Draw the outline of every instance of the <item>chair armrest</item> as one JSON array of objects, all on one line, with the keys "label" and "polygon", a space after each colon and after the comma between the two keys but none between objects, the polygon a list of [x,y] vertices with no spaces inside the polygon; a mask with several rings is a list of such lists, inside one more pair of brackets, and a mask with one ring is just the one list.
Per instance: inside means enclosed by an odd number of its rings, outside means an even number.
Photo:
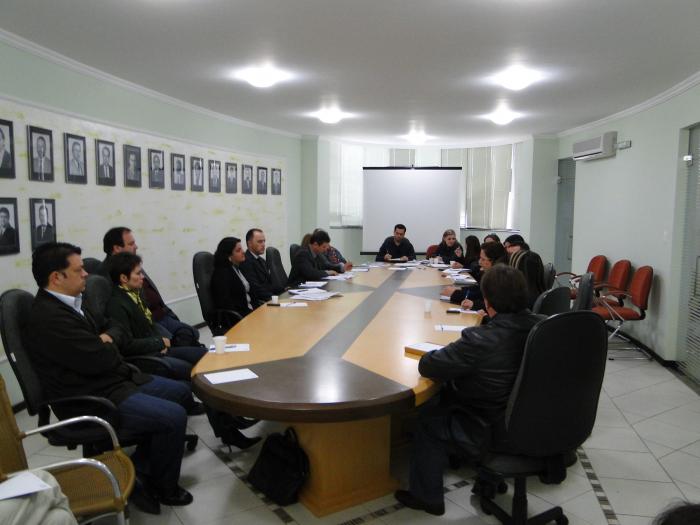
[{"label": "chair armrest", "polygon": [[72,396],[63,398],[53,399],[43,402],[41,406],[46,406],[81,403],[92,404],[99,406],[112,412],[116,412],[117,408],[115,404],[107,398],[95,396],[89,396]]},{"label": "chair armrest", "polygon": [[555,279],[556,277],[565,276],[569,276],[572,278],[579,278],[582,276],[579,274],[575,274],[571,272],[562,272],[555,274]]},{"label": "chair armrest", "polygon": [[118,449],[120,446],[117,436],[112,426],[105,420],[96,416],[84,415],[86,416],[78,416],[35,428],[21,433],[21,439],[34,434],[41,433],[57,429],[58,428],[68,426],[75,424],[85,423],[89,422],[97,424],[103,427],[109,434],[114,449]]},{"label": "chair armrest", "polygon": [[145,367],[161,367],[165,369],[170,372],[172,371],[172,365],[168,362],[158,357],[154,356],[130,356],[123,359],[129,364],[136,365],[140,372],[143,368],[137,364],[142,362]]},{"label": "chair armrest", "polygon": [[217,321],[221,319],[222,314],[230,314],[239,319],[237,320],[239,320],[243,319],[243,316],[238,312],[233,310],[223,309],[216,309],[215,312],[217,317]]}]

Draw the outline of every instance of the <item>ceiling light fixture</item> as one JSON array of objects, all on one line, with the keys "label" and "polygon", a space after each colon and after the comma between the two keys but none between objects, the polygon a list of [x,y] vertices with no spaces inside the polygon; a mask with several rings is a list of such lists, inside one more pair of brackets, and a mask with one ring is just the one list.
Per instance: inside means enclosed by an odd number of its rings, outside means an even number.
[{"label": "ceiling light fixture", "polygon": [[429,136],[422,130],[413,129],[407,134],[400,137],[404,139],[410,143],[415,145],[419,145],[423,144],[433,137]]},{"label": "ceiling light fixture", "polygon": [[516,91],[524,89],[536,82],[543,79],[544,75],[540,72],[521,65],[513,65],[491,77],[492,82],[508,89]]},{"label": "ceiling light fixture", "polygon": [[236,79],[246,81],[251,85],[258,88],[266,88],[271,87],[279,83],[293,78],[293,75],[287,71],[281,70],[270,64],[266,64],[261,66],[252,66],[235,71],[232,76]]},{"label": "ceiling light fixture", "polygon": [[505,104],[501,104],[498,108],[491,113],[483,116],[490,120],[494,123],[498,125],[506,125],[512,122],[515,119],[524,116],[520,113],[515,112],[509,109]]},{"label": "ceiling light fixture", "polygon": [[350,118],[354,116],[353,114],[344,112],[336,106],[329,107],[323,108],[315,112],[308,114],[311,116],[317,118],[322,122],[328,124],[335,124],[346,118]]}]

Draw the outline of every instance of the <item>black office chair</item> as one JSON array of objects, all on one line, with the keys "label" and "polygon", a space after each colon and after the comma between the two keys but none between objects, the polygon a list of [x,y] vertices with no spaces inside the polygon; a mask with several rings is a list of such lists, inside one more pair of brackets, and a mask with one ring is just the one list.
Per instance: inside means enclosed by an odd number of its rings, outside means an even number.
[{"label": "black office chair", "polygon": [[572,311],[591,310],[593,306],[594,288],[594,275],[592,272],[588,272],[580,277],[577,291],[572,308]]},{"label": "black office chair", "polygon": [[570,311],[571,307],[570,292],[568,287],[558,287],[549,289],[542,293],[536,300],[532,309],[533,313],[546,315],[549,316]]},{"label": "black office chair", "polygon": [[552,263],[547,263],[544,267],[544,280],[546,288],[549,289],[554,285],[556,278],[556,271]]},{"label": "black office chair", "polygon": [[605,368],[607,349],[607,333],[604,322],[594,312],[578,311],[557,314],[537,324],[529,333],[520,370],[508,402],[505,420],[507,433],[495,441],[494,450],[486,455],[478,467],[477,487],[482,489],[486,486],[481,480],[500,480],[514,477],[514,492],[511,517],[493,501],[493,492],[481,491],[480,504],[485,514],[493,514],[504,524],[542,524],[554,521],[559,525],[566,525],[568,520],[559,506],[527,519],[526,477],[539,476],[550,483],[559,483],[566,478],[566,468],[576,456],[572,453],[589,437],[594,424]]},{"label": "black office chair", "polygon": [[194,282],[203,317],[214,336],[223,335],[229,328],[242,319],[242,316],[236,311],[224,309],[217,309],[214,304],[211,292],[210,286],[214,268],[214,257],[211,253],[202,251],[195,254],[193,258],[193,274]]},{"label": "black office chair", "polygon": [[281,260],[280,252],[275,247],[267,247],[266,252],[266,260],[267,264],[270,269],[272,282],[275,287],[282,289],[286,287],[288,277]]},{"label": "black office chair", "polygon": [[82,258],[84,270],[89,274],[94,274],[99,273],[102,263],[99,259],[88,257]]},{"label": "black office chair", "polygon": [[296,254],[301,248],[301,246],[297,244],[290,244],[289,250],[290,252],[290,263],[293,264],[293,261]]}]

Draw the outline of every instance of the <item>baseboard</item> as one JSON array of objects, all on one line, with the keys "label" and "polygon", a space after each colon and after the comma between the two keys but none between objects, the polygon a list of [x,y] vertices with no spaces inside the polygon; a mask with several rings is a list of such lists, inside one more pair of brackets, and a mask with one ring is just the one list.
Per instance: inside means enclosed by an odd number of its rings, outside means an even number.
[{"label": "baseboard", "polygon": [[[678,370],[678,365],[677,361],[673,360],[667,360],[658,355],[654,350],[647,346],[643,343],[627,333],[619,329],[618,333],[623,337],[627,339],[632,343],[642,349],[646,352],[656,361],[660,364],[665,367],[675,369],[673,370]],[[605,325],[609,332],[614,332],[614,327]]]}]

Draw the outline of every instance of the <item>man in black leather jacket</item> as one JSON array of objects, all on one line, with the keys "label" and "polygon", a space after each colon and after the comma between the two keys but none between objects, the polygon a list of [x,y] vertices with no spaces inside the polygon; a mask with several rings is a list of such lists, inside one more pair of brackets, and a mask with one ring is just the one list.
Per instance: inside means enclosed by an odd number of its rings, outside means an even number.
[{"label": "man in black leather jacket", "polygon": [[488,324],[463,330],[460,339],[439,350],[427,353],[420,359],[419,368],[421,375],[444,383],[440,394],[422,407],[414,438],[414,447],[411,460],[409,491],[399,490],[395,495],[398,501],[409,507],[437,515],[444,514],[444,504],[442,476],[444,468],[448,465],[448,455],[452,453],[472,459],[478,459],[504,424],[506,406],[519,369],[525,344],[531,328],[545,317],[531,313],[527,308],[527,285],[521,272],[504,265],[496,265],[484,275],[481,285],[487,311],[492,320]]}]

